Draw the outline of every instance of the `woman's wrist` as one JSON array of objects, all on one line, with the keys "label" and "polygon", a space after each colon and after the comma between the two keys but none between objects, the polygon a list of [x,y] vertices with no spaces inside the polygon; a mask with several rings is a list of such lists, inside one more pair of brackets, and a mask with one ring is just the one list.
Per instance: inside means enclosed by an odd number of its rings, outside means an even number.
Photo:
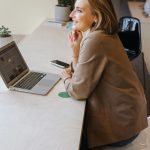
[{"label": "woman's wrist", "polygon": [[75,58],[79,56],[80,47],[75,47],[77,48],[73,48],[73,57],[75,57]]},{"label": "woman's wrist", "polygon": [[73,55],[72,58],[78,58],[78,55]]},{"label": "woman's wrist", "polygon": [[74,64],[77,64],[78,62],[78,57],[73,57],[72,61],[73,61]]}]

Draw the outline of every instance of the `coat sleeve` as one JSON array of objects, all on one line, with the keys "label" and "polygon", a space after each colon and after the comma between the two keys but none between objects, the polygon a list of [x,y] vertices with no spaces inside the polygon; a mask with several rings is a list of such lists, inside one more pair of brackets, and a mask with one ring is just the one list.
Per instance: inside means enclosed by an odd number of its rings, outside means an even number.
[{"label": "coat sleeve", "polygon": [[100,80],[107,63],[107,58],[104,52],[102,44],[99,41],[92,38],[88,38],[87,36],[87,38],[83,40],[80,50],[80,53],[78,63],[75,68],[74,71],[73,75],[71,79],[66,80],[65,85],[66,91],[74,98],[80,100],[84,100],[88,98],[93,91],[96,86],[99,82],[99,80]]}]

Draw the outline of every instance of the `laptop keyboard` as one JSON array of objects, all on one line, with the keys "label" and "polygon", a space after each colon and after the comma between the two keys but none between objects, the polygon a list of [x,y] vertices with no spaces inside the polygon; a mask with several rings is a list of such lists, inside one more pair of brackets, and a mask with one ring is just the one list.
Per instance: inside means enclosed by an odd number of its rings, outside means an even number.
[{"label": "laptop keyboard", "polygon": [[31,72],[19,82],[14,86],[18,88],[28,89],[29,90],[33,88],[46,74],[42,73],[35,72]]}]

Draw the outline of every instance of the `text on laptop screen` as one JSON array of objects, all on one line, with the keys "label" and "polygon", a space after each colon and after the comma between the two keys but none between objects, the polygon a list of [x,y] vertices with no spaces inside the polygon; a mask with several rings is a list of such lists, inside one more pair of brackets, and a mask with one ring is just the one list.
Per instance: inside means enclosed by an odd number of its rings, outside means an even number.
[{"label": "text on laptop screen", "polygon": [[12,45],[11,45],[4,50],[2,51],[0,51],[0,68],[1,72],[3,75],[7,83],[8,83],[18,76],[19,75],[25,70],[27,69],[27,67],[20,54],[15,44],[14,44]]}]

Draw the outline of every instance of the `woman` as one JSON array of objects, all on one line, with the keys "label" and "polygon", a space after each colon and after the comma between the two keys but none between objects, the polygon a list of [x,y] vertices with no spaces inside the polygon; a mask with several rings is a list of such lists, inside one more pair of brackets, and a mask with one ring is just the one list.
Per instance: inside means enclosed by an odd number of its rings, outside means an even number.
[{"label": "woman", "polygon": [[110,145],[114,146],[125,145],[133,141],[140,131],[147,127],[146,101],[142,87],[130,63],[122,45],[117,35],[118,25],[112,4],[110,0],[77,0],[75,4],[75,8],[70,15],[73,21],[73,31],[69,34],[69,39],[73,52],[72,69],[67,69],[63,71],[62,76],[66,90],[73,98],[80,100],[86,100],[86,106],[84,128],[83,134],[86,135],[89,148],[97,150],[104,145]]}]

